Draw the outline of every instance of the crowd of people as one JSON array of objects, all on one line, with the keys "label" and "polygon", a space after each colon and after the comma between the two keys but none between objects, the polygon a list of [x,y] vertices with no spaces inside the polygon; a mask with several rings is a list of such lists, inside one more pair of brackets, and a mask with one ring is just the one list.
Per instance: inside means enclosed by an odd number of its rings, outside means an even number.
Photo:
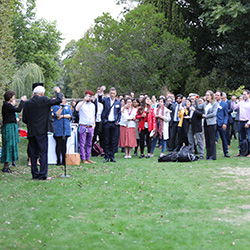
[{"label": "crowd of people", "polygon": [[[117,95],[116,89],[112,87],[107,94],[104,86],[97,88],[96,94],[89,90],[85,91],[85,97],[80,101],[72,101],[71,106],[67,104],[65,98],[58,87],[55,87],[56,97],[50,99],[44,96],[45,90],[43,86],[36,86],[33,91],[33,97],[26,102],[26,97],[22,97],[18,107],[14,106],[15,93],[10,90],[5,93],[2,111],[3,118],[2,137],[2,153],[1,162],[4,163],[3,172],[11,173],[10,164],[15,165],[18,158],[18,152],[17,145],[18,141],[17,130],[17,120],[16,113],[23,111],[23,122],[27,124],[29,144],[28,154],[31,160],[31,171],[33,179],[47,180],[48,162],[47,157],[48,146],[47,131],[53,131],[56,144],[57,165],[65,165],[67,139],[71,134],[71,123],[78,124],[79,150],[82,162],[87,165],[97,163],[90,158],[94,155],[93,146],[97,141],[104,152],[104,162],[116,162],[115,155],[121,147],[125,159],[129,159],[133,157],[146,158],[153,157],[156,146],[161,149],[160,157],[169,152],[174,151],[178,152],[183,145],[190,145],[194,154],[199,155],[199,159],[216,160],[216,145],[220,136],[222,143],[222,148],[225,157],[230,157],[228,151],[232,137],[236,138],[237,131],[239,142],[246,140],[250,149],[250,108],[249,91],[245,89],[240,97],[232,96],[231,100],[227,99],[226,93],[219,91],[213,92],[208,90],[203,97],[191,92],[186,98],[181,94],[175,95],[170,92],[158,98],[141,93],[137,99],[132,91],[125,95]],[[40,170],[38,170],[38,164],[40,164]]]}]

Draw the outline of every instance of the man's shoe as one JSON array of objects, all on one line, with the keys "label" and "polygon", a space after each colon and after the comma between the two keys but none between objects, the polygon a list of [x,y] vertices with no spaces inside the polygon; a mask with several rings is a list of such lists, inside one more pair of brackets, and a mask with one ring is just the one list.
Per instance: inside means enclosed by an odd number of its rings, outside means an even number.
[{"label": "man's shoe", "polygon": [[17,167],[17,165],[15,161],[13,161],[12,164],[12,166]]},{"label": "man's shoe", "polygon": [[140,155],[139,157],[140,159],[146,157],[144,155]]},{"label": "man's shoe", "polygon": [[83,163],[86,164],[91,164],[86,160],[82,160]]},{"label": "man's shoe", "polygon": [[109,159],[107,158],[105,158],[104,163],[110,162],[109,161]]},{"label": "man's shoe", "polygon": [[225,157],[230,158],[230,155],[229,154],[225,154]]},{"label": "man's shoe", "polygon": [[115,162],[117,161],[113,158],[111,158],[110,160],[111,162]]},{"label": "man's shoe", "polygon": [[241,156],[239,152],[236,156],[235,154],[234,157],[238,157]]},{"label": "man's shoe", "polygon": [[2,170],[2,172],[8,173],[12,173],[12,172],[9,167],[6,168],[5,166]]},{"label": "man's shoe", "polygon": [[95,164],[96,162],[93,161],[89,159],[88,158],[87,162]]}]

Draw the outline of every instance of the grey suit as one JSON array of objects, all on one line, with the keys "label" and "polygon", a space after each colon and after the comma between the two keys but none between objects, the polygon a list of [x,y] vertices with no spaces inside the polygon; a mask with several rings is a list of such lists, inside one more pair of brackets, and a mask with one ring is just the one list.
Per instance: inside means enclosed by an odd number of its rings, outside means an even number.
[{"label": "grey suit", "polygon": [[205,158],[208,160],[216,160],[216,146],[215,141],[217,126],[216,116],[217,114],[218,104],[215,100],[214,102],[210,108],[206,111],[207,104],[206,102],[202,104],[201,105],[197,103],[197,105],[198,109],[202,109],[205,114],[206,112],[206,115],[204,123],[205,138],[206,144],[207,157]]}]

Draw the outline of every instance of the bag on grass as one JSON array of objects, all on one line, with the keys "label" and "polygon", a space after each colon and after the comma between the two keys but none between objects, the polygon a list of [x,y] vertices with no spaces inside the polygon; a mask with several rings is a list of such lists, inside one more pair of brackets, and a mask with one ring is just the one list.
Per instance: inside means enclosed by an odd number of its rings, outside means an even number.
[{"label": "bag on grass", "polygon": [[97,142],[94,142],[92,149],[92,155],[95,156],[104,156],[104,154],[103,150]]},{"label": "bag on grass", "polygon": [[193,154],[192,146],[182,146],[178,154],[178,161],[181,162],[191,162],[199,159],[198,158],[198,157]]},{"label": "bag on grass", "polygon": [[249,153],[248,142],[249,141],[245,139],[243,140],[239,143],[240,149],[240,155],[243,156],[247,156]]},{"label": "bag on grass", "polygon": [[66,154],[65,157],[65,161],[66,165],[80,165],[80,159],[81,161],[80,156],[80,154],[78,153],[69,153],[71,154]]},{"label": "bag on grass", "polygon": [[166,155],[164,155],[158,158],[158,162],[177,162],[178,160],[178,154],[175,152],[170,152]]}]

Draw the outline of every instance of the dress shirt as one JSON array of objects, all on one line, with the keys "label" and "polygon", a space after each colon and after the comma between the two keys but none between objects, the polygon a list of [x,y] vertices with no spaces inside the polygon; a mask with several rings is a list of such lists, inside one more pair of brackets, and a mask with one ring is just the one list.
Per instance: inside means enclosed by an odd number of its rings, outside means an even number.
[{"label": "dress shirt", "polygon": [[178,117],[178,113],[180,105],[181,104],[177,104],[175,109],[174,118],[174,122],[177,122],[181,119]]},{"label": "dress shirt", "polygon": [[84,102],[82,106],[79,111],[79,124],[90,126],[92,126],[94,125],[95,117],[95,105],[91,102]]},{"label": "dress shirt", "polygon": [[114,105],[113,105],[115,101],[115,97],[113,101],[112,100],[109,96],[110,100],[110,106],[112,106],[112,107],[109,114],[108,119],[108,121],[112,122],[115,121],[114,112]]},{"label": "dress shirt", "polygon": [[236,105],[233,101],[231,104],[231,108],[234,110],[235,109],[239,109],[240,113],[239,111],[239,120],[242,121],[247,121],[247,122],[250,126],[250,100],[248,99],[249,100],[244,100],[240,102],[237,104]]},{"label": "dress shirt", "polygon": [[97,100],[97,105],[98,105],[97,109],[96,122],[101,122],[101,116],[103,109],[103,104],[99,102],[98,103],[98,98]]}]

